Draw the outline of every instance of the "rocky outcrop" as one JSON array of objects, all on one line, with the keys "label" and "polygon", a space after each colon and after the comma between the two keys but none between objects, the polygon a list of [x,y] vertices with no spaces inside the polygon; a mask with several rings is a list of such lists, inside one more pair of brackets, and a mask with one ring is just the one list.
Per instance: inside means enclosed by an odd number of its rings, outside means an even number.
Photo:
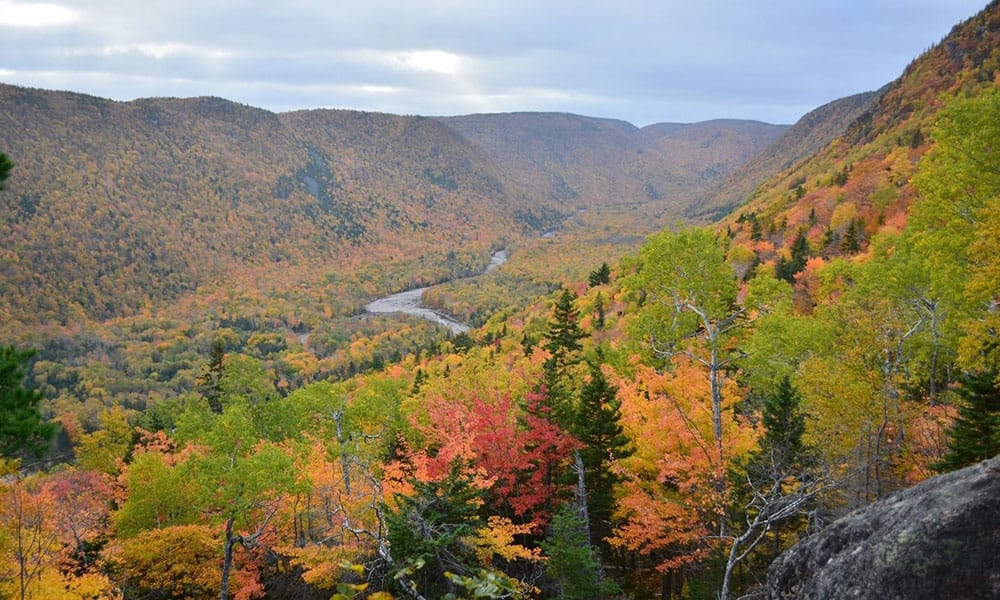
[{"label": "rocky outcrop", "polygon": [[767,597],[773,599],[840,599],[845,598],[926,600],[946,598],[950,600],[1000,598],[1000,456],[965,469],[933,478],[845,516],[821,532],[791,548],[771,565],[767,583]]}]

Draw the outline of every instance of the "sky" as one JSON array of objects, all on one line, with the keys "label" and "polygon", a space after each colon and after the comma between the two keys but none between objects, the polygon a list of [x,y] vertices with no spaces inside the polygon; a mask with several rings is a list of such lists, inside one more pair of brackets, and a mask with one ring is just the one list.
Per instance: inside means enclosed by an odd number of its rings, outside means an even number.
[{"label": "sky", "polygon": [[169,0],[55,0],[44,3],[0,0],[0,83],[79,92],[120,100],[157,96],[217,96],[278,112],[308,108],[341,108],[404,114],[438,115],[522,111],[555,111],[626,120],[640,126],[656,122],[694,122],[716,118],[754,119],[774,123],[792,123],[807,112],[835,99],[878,88],[897,77],[909,62],[943,38],[955,24],[981,11],[987,0],[355,0]]}]

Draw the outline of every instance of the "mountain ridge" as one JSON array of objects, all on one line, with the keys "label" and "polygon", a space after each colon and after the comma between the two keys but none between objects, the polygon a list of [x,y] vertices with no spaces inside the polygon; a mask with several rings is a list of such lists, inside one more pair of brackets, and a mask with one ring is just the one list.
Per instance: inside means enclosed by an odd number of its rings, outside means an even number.
[{"label": "mountain ridge", "polygon": [[[677,156],[644,142],[642,130],[625,122],[558,113],[499,115],[446,119],[333,109],[276,113],[215,97],[142,99],[120,102],[82,94],[0,85],[0,138],[16,167],[0,202],[6,208],[0,231],[8,242],[1,257],[4,317],[11,323],[65,322],[133,315],[157,300],[167,301],[250,277],[246,289],[328,278],[367,265],[423,256],[443,256],[460,247],[488,261],[488,251],[518,237],[538,235],[580,209],[640,201],[643,215],[680,215],[686,202],[720,173],[695,173]],[[474,121],[493,132],[512,124],[519,126],[505,144],[545,160],[519,160],[498,145],[491,146],[458,125]],[[726,145],[716,146],[724,170],[747,154],[732,155],[740,142],[753,148],[757,137],[775,137],[780,125],[735,131]],[[398,287],[445,276],[443,263],[426,274]],[[282,277],[260,276],[272,270]]]}]

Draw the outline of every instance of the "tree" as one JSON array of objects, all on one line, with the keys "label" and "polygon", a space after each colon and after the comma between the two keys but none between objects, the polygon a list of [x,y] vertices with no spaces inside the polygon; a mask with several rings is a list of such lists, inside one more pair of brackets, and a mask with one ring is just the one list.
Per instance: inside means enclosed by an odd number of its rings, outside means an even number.
[{"label": "tree", "polygon": [[809,248],[804,229],[800,229],[790,248],[790,259],[786,261],[782,255],[779,260],[775,275],[777,278],[782,279],[793,285],[795,281],[794,276],[805,268],[807,262],[809,257]]},{"label": "tree", "polygon": [[920,195],[913,208],[908,227],[916,237],[917,247],[928,262],[931,287],[935,296],[956,309],[950,311],[950,318],[959,322],[964,334],[959,346],[959,358],[966,369],[987,369],[999,359],[1000,345],[995,342],[1000,325],[1000,311],[996,311],[996,283],[1000,270],[1000,216],[1000,147],[996,144],[1000,131],[1000,91],[991,86],[977,96],[953,98],[941,112],[932,135],[934,146],[923,156],[913,181]]},{"label": "tree", "polygon": [[611,271],[609,265],[605,262],[596,270],[591,272],[588,277],[588,282],[590,287],[595,287],[599,285],[610,283],[610,279]]},{"label": "tree", "polygon": [[8,177],[14,165],[10,160],[7,155],[0,151],[0,190],[4,190],[4,184]]},{"label": "tree", "polygon": [[749,292],[743,302],[739,302],[739,287],[734,271],[726,262],[726,252],[723,244],[709,229],[691,228],[672,233],[665,232],[651,238],[640,251],[638,269],[626,284],[634,290],[644,292],[645,303],[632,330],[649,345],[654,355],[665,358],[684,356],[707,369],[710,388],[709,402],[711,407],[716,489],[719,499],[725,496],[726,481],[724,467],[726,463],[723,438],[723,389],[727,372],[738,354],[735,347],[736,335],[778,293],[777,281],[758,276],[751,282]]},{"label": "tree", "polygon": [[966,373],[960,380],[958,393],[961,398],[957,417],[948,432],[948,448],[946,453],[934,467],[941,472],[956,470],[995,456],[1000,453],[1000,387],[997,382],[999,374],[996,370]]},{"label": "tree", "polygon": [[477,562],[475,548],[471,542],[478,530],[486,526],[477,514],[481,503],[480,491],[474,484],[463,461],[457,460],[451,464],[446,476],[439,480],[423,481],[415,478],[410,481],[414,491],[412,495],[397,494],[386,512],[389,544],[398,573],[408,578],[413,587],[403,586],[402,592],[414,598],[440,598],[447,593],[455,594],[457,590],[449,574],[464,576],[474,573]]},{"label": "tree", "polygon": [[771,534],[775,541],[774,553],[762,561],[766,566],[780,551],[779,529],[788,522],[806,513],[814,503],[817,496],[827,490],[829,481],[817,473],[817,453],[805,445],[804,438],[806,427],[805,416],[801,408],[801,398],[786,375],[775,390],[765,398],[761,413],[764,434],[760,440],[759,447],[744,458],[735,460],[730,472],[734,497],[741,506],[733,512],[742,517],[742,522],[734,522],[719,598],[727,600],[732,589],[732,579],[736,566],[743,561]]},{"label": "tree", "polygon": [[622,480],[621,476],[611,468],[613,461],[630,456],[635,451],[621,424],[620,402],[617,397],[618,389],[610,384],[598,364],[589,362],[590,378],[582,389],[571,431],[581,444],[580,454],[583,463],[590,531],[594,540],[601,540],[611,533],[611,520],[615,507],[614,486]]},{"label": "tree", "polygon": [[215,414],[221,414],[223,410],[222,401],[222,381],[224,374],[224,360],[225,354],[221,338],[217,338],[213,344],[209,362],[203,373],[196,382],[196,389],[207,402]]},{"label": "tree", "polygon": [[543,381],[545,392],[552,410],[554,419],[561,424],[565,423],[569,416],[570,388],[570,368],[580,362],[582,350],[581,340],[588,336],[579,325],[579,312],[574,305],[575,295],[564,287],[554,307],[552,319],[549,321],[544,348],[550,354],[543,367]]},{"label": "tree", "polygon": [[39,409],[42,396],[40,392],[24,388],[22,384],[25,374],[25,363],[34,355],[34,351],[19,351],[11,346],[0,346],[0,456],[15,458],[30,455],[39,455],[44,451],[55,432],[55,424],[43,422]]},{"label": "tree", "polygon": [[553,517],[546,537],[541,543],[541,547],[547,559],[545,572],[555,582],[556,598],[563,600],[589,600],[608,597],[614,592],[612,582],[601,577],[600,571],[601,565],[595,549],[589,542],[586,530],[587,524],[573,504],[568,502],[563,504]]}]

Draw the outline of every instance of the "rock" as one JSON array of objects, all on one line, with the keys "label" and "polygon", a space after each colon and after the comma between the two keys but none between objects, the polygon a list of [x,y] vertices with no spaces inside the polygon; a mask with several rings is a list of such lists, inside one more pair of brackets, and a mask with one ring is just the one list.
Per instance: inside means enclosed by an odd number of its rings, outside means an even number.
[{"label": "rock", "polygon": [[914,487],[898,492],[838,520],[822,531],[792,547],[771,565],[767,581],[767,597],[771,599],[841,599],[845,598],[927,600],[945,598],[949,600],[1000,598],[1000,456],[973,466],[930,479]]}]

